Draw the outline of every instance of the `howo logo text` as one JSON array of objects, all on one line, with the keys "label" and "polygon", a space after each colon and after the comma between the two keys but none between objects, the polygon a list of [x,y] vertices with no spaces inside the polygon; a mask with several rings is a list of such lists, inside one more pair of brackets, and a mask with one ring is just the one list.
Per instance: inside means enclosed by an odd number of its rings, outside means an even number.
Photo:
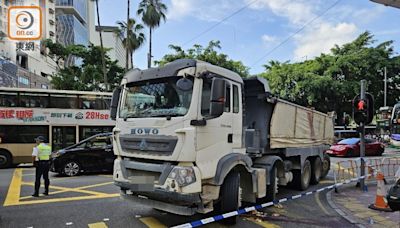
[{"label": "howo logo text", "polygon": [[131,134],[140,135],[148,135],[152,134],[153,135],[157,135],[159,132],[159,130],[155,128],[133,128],[135,129],[131,129]]}]

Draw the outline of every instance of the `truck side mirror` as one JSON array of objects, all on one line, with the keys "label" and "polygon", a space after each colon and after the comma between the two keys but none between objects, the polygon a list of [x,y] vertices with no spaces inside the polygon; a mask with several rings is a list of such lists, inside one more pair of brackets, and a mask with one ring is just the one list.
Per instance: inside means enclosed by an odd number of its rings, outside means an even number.
[{"label": "truck side mirror", "polygon": [[224,108],[226,95],[226,82],[224,79],[218,78],[213,78],[211,89],[210,104],[210,114],[212,117],[216,117],[220,116],[224,112]]},{"label": "truck side mirror", "polygon": [[118,105],[121,92],[121,87],[118,87],[114,89],[111,102],[110,111],[110,116],[112,120],[116,120],[117,112]]}]

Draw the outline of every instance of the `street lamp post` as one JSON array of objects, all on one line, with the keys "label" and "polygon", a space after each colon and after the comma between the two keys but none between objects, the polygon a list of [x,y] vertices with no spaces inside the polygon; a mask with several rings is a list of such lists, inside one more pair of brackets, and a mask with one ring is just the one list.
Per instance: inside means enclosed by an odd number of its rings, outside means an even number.
[{"label": "street lamp post", "polygon": [[383,68],[383,72],[382,71],[382,70],[378,70],[378,71],[382,76],[382,72],[384,77],[384,107],[386,107],[387,103],[387,68],[386,66]]}]

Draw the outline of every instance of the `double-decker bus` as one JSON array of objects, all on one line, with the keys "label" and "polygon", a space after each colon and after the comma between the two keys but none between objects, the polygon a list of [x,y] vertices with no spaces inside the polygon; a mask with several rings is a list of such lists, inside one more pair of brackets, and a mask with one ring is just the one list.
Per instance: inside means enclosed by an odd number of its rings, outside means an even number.
[{"label": "double-decker bus", "polygon": [[115,124],[110,118],[109,111],[112,93],[75,91],[16,88],[8,88],[0,87],[0,168],[7,167],[21,163],[27,163],[31,162],[32,149],[35,145],[34,138],[40,135],[45,136],[52,147],[53,151],[72,145],[86,138],[98,133],[107,132],[111,131]]},{"label": "double-decker bus", "polygon": [[378,111],[377,109],[376,116],[376,132],[375,132],[378,136],[380,140],[387,142],[388,142],[390,137],[390,133],[391,129],[390,128],[391,124],[391,119],[392,115],[393,107],[387,106],[383,107],[380,107]]},{"label": "double-decker bus", "polygon": [[392,111],[392,115],[390,123],[391,123],[390,130],[390,144],[394,146],[400,147],[400,102],[396,104],[395,104]]}]

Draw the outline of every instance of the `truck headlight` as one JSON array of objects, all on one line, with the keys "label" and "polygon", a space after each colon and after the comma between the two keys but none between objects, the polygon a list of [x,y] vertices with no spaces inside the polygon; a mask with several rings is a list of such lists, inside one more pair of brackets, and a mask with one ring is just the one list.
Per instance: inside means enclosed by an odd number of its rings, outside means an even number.
[{"label": "truck headlight", "polygon": [[196,180],[195,173],[192,167],[181,167],[177,166],[173,168],[169,175],[169,178],[174,179],[178,184],[181,187],[189,185],[195,182]]}]

